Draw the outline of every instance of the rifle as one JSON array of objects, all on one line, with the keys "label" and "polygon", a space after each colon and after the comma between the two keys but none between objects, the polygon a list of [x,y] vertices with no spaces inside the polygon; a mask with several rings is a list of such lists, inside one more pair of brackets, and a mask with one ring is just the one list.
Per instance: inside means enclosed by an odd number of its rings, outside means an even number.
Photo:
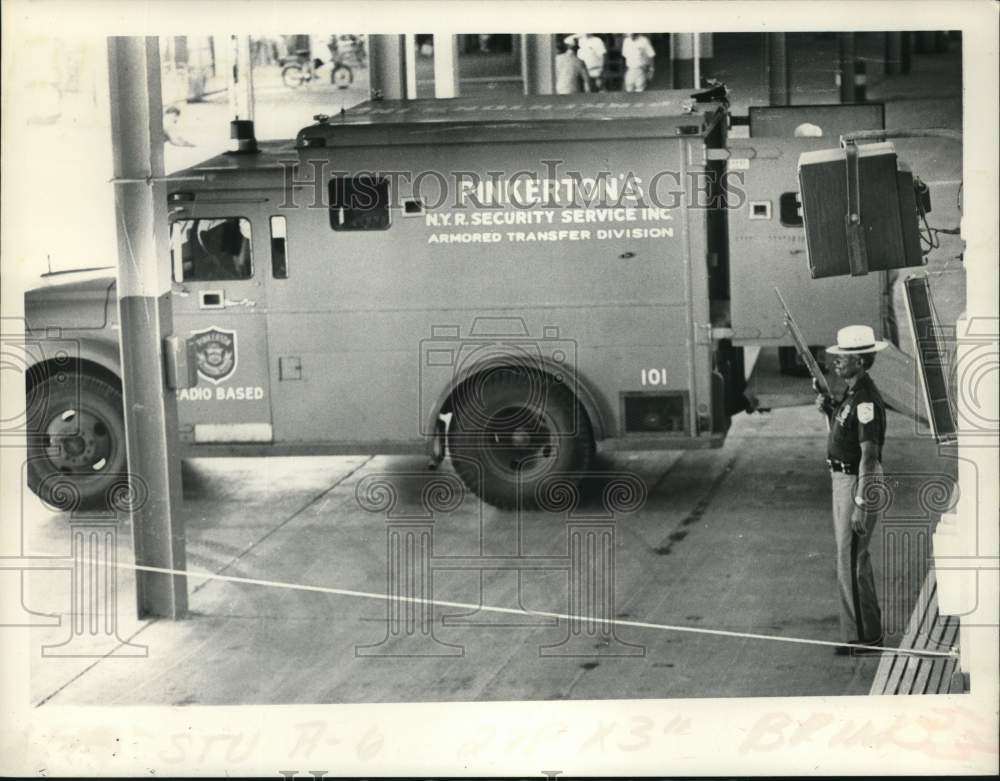
[{"label": "rifle", "polygon": [[[796,350],[809,372],[818,391],[828,400],[832,400],[832,395],[826,378],[812,354],[804,337],[794,320],[779,290],[776,286],[774,289],[784,311],[784,322],[791,336]],[[829,418],[826,423],[829,427]]]}]

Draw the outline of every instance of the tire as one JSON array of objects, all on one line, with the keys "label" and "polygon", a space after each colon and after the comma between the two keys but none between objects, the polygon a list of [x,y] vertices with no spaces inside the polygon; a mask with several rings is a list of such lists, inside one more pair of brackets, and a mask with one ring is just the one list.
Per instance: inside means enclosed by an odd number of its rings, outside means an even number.
[{"label": "tire", "polygon": [[87,509],[103,509],[114,505],[114,493],[127,485],[127,465],[122,397],[119,389],[105,381],[86,374],[69,373],[50,376],[32,388],[28,397],[28,417],[32,434],[28,437],[28,485],[45,503],[62,510]]},{"label": "tire", "polygon": [[289,64],[282,69],[281,74],[281,79],[285,86],[290,88],[295,89],[301,86],[305,79],[304,73],[302,67],[297,64]]},{"label": "tire", "polygon": [[537,506],[536,490],[549,474],[571,473],[570,481],[577,483],[590,464],[594,450],[592,430],[586,413],[566,386],[540,374],[506,369],[499,369],[473,379],[461,386],[452,399],[453,414],[448,431],[448,447],[454,469],[469,489],[487,503],[502,509]]},{"label": "tire", "polygon": [[331,83],[340,89],[347,89],[353,82],[353,72],[351,68],[345,65],[340,64],[336,64],[331,72]]}]

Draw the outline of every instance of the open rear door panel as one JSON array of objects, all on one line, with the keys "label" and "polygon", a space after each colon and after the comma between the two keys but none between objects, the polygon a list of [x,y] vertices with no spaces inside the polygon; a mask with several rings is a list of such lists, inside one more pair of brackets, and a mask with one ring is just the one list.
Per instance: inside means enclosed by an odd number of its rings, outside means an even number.
[{"label": "open rear door panel", "polygon": [[925,395],[918,379],[919,366],[916,360],[890,343],[888,348],[879,353],[874,364],[869,372],[884,399],[889,406],[926,426],[927,421]]},{"label": "open rear door panel", "polygon": [[[790,345],[772,287],[779,287],[810,345],[823,346],[834,343],[836,330],[846,323],[866,323],[882,333],[884,274],[875,274],[862,278],[812,279],[809,273],[798,193],[797,164],[801,152],[838,147],[840,135],[854,131],[883,129],[885,125],[884,104],[878,103],[750,107],[748,120],[750,139],[730,139],[730,173],[742,172],[745,203],[729,212],[731,283],[731,323],[736,332],[735,344]],[[796,137],[801,133],[821,133],[819,137]]]},{"label": "open rear door panel", "polygon": [[[783,314],[773,289],[778,286],[809,345],[824,346],[835,343],[837,329],[852,323],[871,325],[877,333],[883,333],[883,294],[885,274],[875,273],[860,277],[812,278],[808,267],[805,238],[798,195],[797,166],[800,153],[837,146],[836,138],[754,138],[730,139],[728,167],[730,184],[729,212],[730,310],[735,344],[771,346],[792,345],[783,322]],[[734,195],[737,184],[742,188],[742,200]]]}]

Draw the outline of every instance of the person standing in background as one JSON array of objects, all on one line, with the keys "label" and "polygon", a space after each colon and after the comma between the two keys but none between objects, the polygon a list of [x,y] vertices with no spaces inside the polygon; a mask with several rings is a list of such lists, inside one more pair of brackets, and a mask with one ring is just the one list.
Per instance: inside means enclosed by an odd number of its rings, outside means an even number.
[{"label": "person standing in background", "polygon": [[570,35],[558,44],[559,52],[555,59],[556,94],[573,94],[591,91],[589,79],[586,67],[577,55],[576,36]]},{"label": "person standing in background", "polygon": [[624,86],[625,92],[640,92],[645,90],[653,75],[655,51],[648,37],[644,34],[632,33],[627,33],[622,44],[622,53],[626,67]]},{"label": "person standing in background", "polygon": [[584,62],[590,81],[591,91],[604,91],[604,75],[607,58],[607,49],[602,39],[598,36],[587,33],[577,34],[578,57]]}]

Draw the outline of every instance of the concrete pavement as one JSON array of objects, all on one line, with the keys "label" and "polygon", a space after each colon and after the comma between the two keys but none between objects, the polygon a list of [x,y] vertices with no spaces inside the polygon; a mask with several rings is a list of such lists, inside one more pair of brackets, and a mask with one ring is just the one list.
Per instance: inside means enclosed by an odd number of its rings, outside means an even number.
[{"label": "concrete pavement", "polygon": [[[568,656],[540,656],[540,646],[557,644],[567,635],[566,623],[486,614],[486,626],[443,623],[441,617],[470,612],[444,606],[435,614],[439,657],[358,657],[356,647],[377,644],[386,637],[386,516],[361,510],[355,492],[360,480],[381,473],[399,489],[397,512],[420,509],[420,483],[429,479],[422,458],[265,459],[191,462],[185,476],[189,569],[283,584],[361,592],[370,596],[305,591],[287,587],[191,579],[191,615],[183,621],[124,622],[122,637],[149,647],[145,659],[35,660],[32,684],[35,703],[201,704],[837,695],[868,693],[877,660],[834,657],[827,646],[785,643],[777,637],[837,642],[836,592],[821,419],[807,408],[791,408],[739,420],[724,449],[601,457],[606,470],[635,473],[650,487],[645,505],[616,521],[616,614],[619,620],[770,636],[772,640],[620,625],[617,638],[645,650],[643,656]],[[901,417],[892,415],[887,467],[901,484],[900,501],[889,510],[887,528],[904,521],[910,534],[928,530],[935,518],[916,505],[917,487],[950,467],[935,460],[933,444],[910,433]],[[434,555],[471,556],[509,550],[518,518],[466,497],[458,508],[435,518]],[[513,574],[484,573],[485,586],[473,570],[435,573],[435,600],[518,608],[517,585]],[[884,610],[900,619],[887,642],[898,642],[923,573],[883,559],[882,538],[875,538],[872,550]],[[524,555],[564,555],[566,516],[531,512],[522,519]],[[533,610],[567,612],[566,572],[528,572],[522,577],[520,605]],[[65,517],[37,518],[35,548],[64,534]],[[42,581],[51,575],[34,573],[32,594],[50,594],[48,609],[63,613]],[[34,629],[39,642],[54,642],[67,632],[63,629]],[[131,606],[125,581],[119,611],[125,618]],[[464,648],[458,657],[446,645]]]}]

